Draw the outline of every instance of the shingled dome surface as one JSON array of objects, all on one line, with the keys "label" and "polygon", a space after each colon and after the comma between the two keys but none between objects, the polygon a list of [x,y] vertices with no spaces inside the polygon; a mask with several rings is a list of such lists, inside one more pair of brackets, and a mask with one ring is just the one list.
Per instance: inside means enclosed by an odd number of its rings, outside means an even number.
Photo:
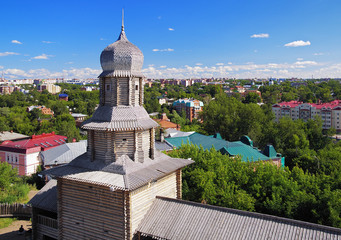
[{"label": "shingled dome surface", "polygon": [[129,41],[126,36],[124,30],[124,26],[117,41],[111,44],[104,49],[101,54],[100,60],[103,71],[100,77],[124,77],[129,76],[138,77],[142,76],[141,71],[144,57],[140,49]]}]

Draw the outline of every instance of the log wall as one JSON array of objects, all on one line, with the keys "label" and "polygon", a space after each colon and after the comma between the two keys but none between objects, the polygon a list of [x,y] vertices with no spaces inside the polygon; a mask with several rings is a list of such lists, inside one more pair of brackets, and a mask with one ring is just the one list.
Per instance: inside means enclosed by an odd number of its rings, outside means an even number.
[{"label": "log wall", "polygon": [[131,192],[130,195],[130,203],[131,225],[131,232],[135,235],[135,230],[152,204],[152,203],[156,196],[161,196],[173,198],[177,198],[177,192],[176,173],[174,172],[156,181],[151,183]]},{"label": "log wall", "polygon": [[137,78],[133,78],[132,83],[131,90],[132,94],[132,98],[131,105],[134,106],[139,106],[139,88],[140,90],[139,79]]},{"label": "log wall", "polygon": [[93,137],[94,141],[89,141],[94,143],[94,148],[90,150],[94,151],[93,155],[94,155],[95,160],[97,160],[104,161],[109,163],[113,161],[114,161],[114,146],[113,139],[114,133],[112,132],[98,131],[94,131]]},{"label": "log wall", "polygon": [[129,78],[119,78],[117,79],[118,85],[118,89],[117,87],[118,95],[118,105],[125,105],[125,106],[129,105]]},{"label": "log wall", "polygon": [[35,228],[36,230],[36,234],[34,235],[34,239],[40,240],[44,240],[45,238],[45,236],[47,236],[51,238],[58,239],[58,223],[56,219],[49,218],[45,216],[37,215],[37,222]]},{"label": "log wall", "polygon": [[150,143],[150,131],[148,130],[142,132],[142,148],[144,151],[144,158],[149,158],[150,156],[149,157]]},{"label": "log wall", "polygon": [[134,159],[135,145],[135,138],[134,131],[128,131],[126,132],[115,132],[115,147],[116,158],[118,158],[123,155],[125,154],[129,156],[132,159]]},{"label": "log wall", "polygon": [[109,187],[92,184],[66,179],[58,179],[58,197],[59,201],[58,210],[59,239],[127,239],[127,230],[125,225],[127,216],[124,205],[127,200],[123,191],[117,190],[113,191]]}]

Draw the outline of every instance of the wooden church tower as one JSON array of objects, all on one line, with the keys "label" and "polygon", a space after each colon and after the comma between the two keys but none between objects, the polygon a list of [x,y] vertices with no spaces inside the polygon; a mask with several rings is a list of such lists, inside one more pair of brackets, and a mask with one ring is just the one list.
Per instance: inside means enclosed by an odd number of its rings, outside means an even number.
[{"label": "wooden church tower", "polygon": [[82,128],[88,131],[88,148],[86,153],[76,158],[66,165],[46,170],[45,174],[53,178],[30,202],[33,207],[32,225],[34,239],[134,239],[136,229],[154,200],[156,196],[161,196],[181,199],[181,169],[193,161],[185,159],[174,159],[154,149],[154,130],[157,125],[149,116],[143,106],[143,76],[141,71],[143,63],[143,53],[127,39],[122,20],[122,28],[118,40],[104,49],[100,58],[103,71],[100,75],[100,105],[91,118],[83,124]]}]

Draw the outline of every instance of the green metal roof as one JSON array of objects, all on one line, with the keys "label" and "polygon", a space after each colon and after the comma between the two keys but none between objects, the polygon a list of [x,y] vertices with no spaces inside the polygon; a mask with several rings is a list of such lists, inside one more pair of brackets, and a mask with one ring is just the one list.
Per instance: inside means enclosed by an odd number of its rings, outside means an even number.
[{"label": "green metal roof", "polygon": [[[213,136],[206,136],[198,133],[194,133],[188,136],[184,137],[165,138],[165,140],[173,146],[177,148],[181,146],[182,144],[186,144],[191,143],[198,146],[202,146],[203,148],[208,150],[214,147],[217,151],[221,151],[223,155],[224,154],[228,154],[231,156],[235,156],[239,155],[242,157],[242,161],[250,161],[267,160],[271,159],[265,155],[257,149],[250,146],[239,141],[231,142],[221,139],[216,138]],[[273,159],[276,156],[273,151],[271,155]],[[274,149],[272,150],[277,152]]]}]

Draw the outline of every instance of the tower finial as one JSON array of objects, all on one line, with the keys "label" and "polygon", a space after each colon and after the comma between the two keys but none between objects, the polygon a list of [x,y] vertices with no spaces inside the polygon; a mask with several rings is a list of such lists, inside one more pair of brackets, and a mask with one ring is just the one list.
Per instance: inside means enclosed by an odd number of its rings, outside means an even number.
[{"label": "tower finial", "polygon": [[124,30],[124,8],[122,8],[122,28],[121,26],[123,32]]}]

